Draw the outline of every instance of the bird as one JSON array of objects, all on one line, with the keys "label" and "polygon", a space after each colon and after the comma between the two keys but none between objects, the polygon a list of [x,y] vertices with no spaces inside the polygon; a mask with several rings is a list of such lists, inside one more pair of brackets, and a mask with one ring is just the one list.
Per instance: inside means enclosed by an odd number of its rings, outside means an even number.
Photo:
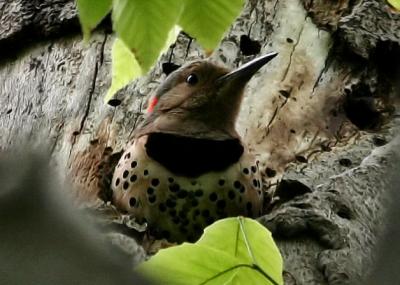
[{"label": "bird", "polygon": [[256,217],[262,214],[263,206],[263,195],[261,176],[255,156],[250,153],[235,127],[246,84],[258,70],[276,56],[277,52],[272,52],[254,59],[232,71],[207,60],[200,60],[188,63],[171,73],[150,97],[144,120],[135,130],[130,143],[117,164],[112,177],[111,186],[112,203],[122,212],[134,216],[139,223],[147,223],[149,231],[156,237],[179,243],[186,241],[196,241],[201,235],[205,227],[220,219],[231,216],[241,216]]}]

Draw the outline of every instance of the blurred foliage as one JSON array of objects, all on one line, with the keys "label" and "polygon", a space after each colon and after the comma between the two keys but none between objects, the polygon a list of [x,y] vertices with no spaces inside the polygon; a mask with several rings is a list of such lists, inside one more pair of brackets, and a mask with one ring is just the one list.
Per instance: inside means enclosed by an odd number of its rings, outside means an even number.
[{"label": "blurred foliage", "polygon": [[[125,47],[118,40],[113,45],[113,81],[105,99],[107,102],[120,89],[136,78],[147,73],[165,49],[176,40],[178,26],[193,37],[208,51],[214,50],[224,33],[238,15],[244,4],[244,0],[233,0],[229,1],[221,0],[204,1],[188,0],[105,0],[77,0],[77,5],[84,38],[88,39],[91,32],[112,9],[112,16],[113,28],[118,37],[123,43]],[[131,52],[134,56],[128,56],[126,51]]]}]

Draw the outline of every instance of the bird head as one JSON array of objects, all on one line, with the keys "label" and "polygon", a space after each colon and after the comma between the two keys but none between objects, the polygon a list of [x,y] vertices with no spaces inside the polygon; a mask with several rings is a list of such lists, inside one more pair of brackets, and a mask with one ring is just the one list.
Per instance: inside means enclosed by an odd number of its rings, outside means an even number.
[{"label": "bird head", "polygon": [[142,125],[137,129],[136,137],[153,133],[161,133],[199,139],[210,139],[215,140],[238,139],[235,124],[243,96],[243,90],[250,78],[263,66],[278,54],[274,52],[257,58],[232,71],[206,60],[189,63],[170,74],[149,100],[146,118]]}]

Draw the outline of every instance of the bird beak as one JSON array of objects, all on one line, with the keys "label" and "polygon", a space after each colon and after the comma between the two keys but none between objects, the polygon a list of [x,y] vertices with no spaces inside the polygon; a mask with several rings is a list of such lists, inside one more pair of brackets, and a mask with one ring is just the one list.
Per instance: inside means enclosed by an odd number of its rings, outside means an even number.
[{"label": "bird beak", "polygon": [[217,79],[217,83],[222,86],[229,82],[233,83],[235,82],[239,83],[240,82],[244,85],[259,69],[279,54],[276,52],[272,52],[254,59],[249,62],[230,72],[222,76]]}]

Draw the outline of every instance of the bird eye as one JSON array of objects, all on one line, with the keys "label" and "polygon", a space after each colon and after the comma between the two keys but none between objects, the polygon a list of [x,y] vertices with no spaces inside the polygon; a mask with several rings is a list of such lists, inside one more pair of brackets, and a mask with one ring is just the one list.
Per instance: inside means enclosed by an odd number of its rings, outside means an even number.
[{"label": "bird eye", "polygon": [[195,74],[191,74],[186,78],[186,82],[190,85],[195,85],[198,81],[198,79],[196,75]]}]

